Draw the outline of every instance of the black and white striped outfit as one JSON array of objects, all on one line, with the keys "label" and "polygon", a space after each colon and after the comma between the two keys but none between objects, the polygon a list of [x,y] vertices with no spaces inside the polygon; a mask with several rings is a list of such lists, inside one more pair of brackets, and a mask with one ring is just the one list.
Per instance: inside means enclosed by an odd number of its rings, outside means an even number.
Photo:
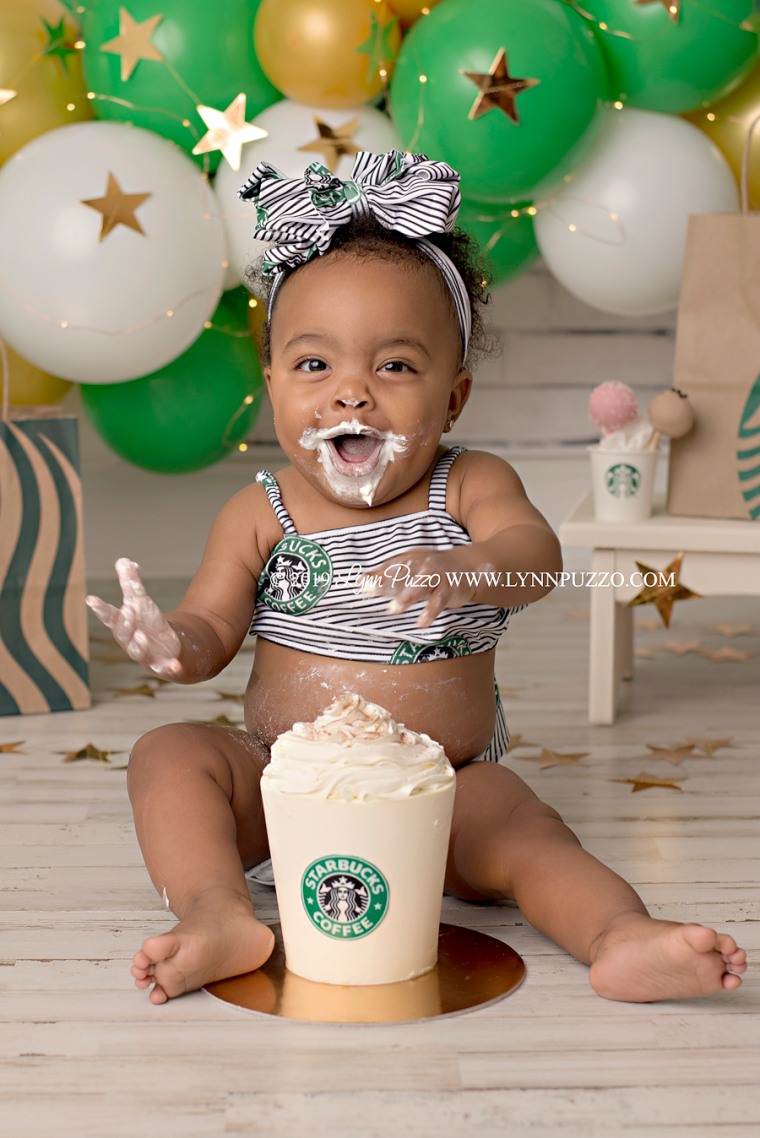
[{"label": "black and white striped outfit", "polygon": [[[260,578],[256,608],[249,633],[293,649],[337,658],[378,663],[420,663],[493,650],[508,625],[511,609],[473,603],[441,613],[426,630],[415,627],[425,602],[420,601],[401,614],[388,614],[388,597],[365,596],[356,585],[362,573],[416,547],[445,550],[472,542],[467,532],[446,510],[446,487],[450,467],[464,448],[451,448],[440,457],[431,476],[428,510],[356,526],[299,535],[281,499],[279,486],[271,472],[259,472],[256,480],[262,483],[284,535],[272,551]],[[496,762],[506,750],[509,735],[496,684],[496,730],[491,744],[479,759]]]}]

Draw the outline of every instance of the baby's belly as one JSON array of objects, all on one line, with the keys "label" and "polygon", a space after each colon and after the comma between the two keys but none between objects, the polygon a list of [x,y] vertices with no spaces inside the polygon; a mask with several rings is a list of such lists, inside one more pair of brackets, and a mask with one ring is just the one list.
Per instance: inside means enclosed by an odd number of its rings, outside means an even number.
[{"label": "baby's belly", "polygon": [[474,655],[415,664],[390,665],[337,659],[299,652],[259,638],[245,698],[246,727],[269,747],[277,735],[292,728],[293,722],[314,720],[336,697],[350,690],[387,708],[395,719],[415,731],[425,733],[441,744],[454,766],[480,754],[491,742],[495,725],[494,651]]}]

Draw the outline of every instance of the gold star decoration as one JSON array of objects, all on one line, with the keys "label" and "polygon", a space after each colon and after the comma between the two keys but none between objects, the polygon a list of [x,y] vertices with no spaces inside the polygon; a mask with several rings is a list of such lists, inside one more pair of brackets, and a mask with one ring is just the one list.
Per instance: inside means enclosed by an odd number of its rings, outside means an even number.
[{"label": "gold star decoration", "polygon": [[131,688],[114,689],[116,696],[127,696],[138,695],[153,699],[155,698],[156,688],[152,686],[147,682],[143,682]]},{"label": "gold star decoration", "polygon": [[719,622],[711,626],[711,630],[714,631],[728,639],[740,636],[753,634],[754,630],[753,625],[741,624],[733,624],[726,622]]},{"label": "gold star decoration", "polygon": [[76,751],[58,752],[65,755],[64,762],[71,762],[81,760],[92,759],[104,764],[109,764],[111,755],[124,752],[115,750],[103,750],[88,742],[88,744]]},{"label": "gold star decoration", "polygon": [[675,23],[679,22],[681,0],[636,0],[637,6],[645,4],[650,4],[654,2],[659,3],[665,8],[671,20]]},{"label": "gold star decoration", "polygon": [[523,740],[523,737],[521,733],[514,733],[510,738],[507,748],[507,752],[510,752],[516,748],[521,747],[537,747],[539,744]]},{"label": "gold star decoration", "polygon": [[267,136],[268,132],[245,121],[246,105],[246,95],[240,92],[224,111],[203,105],[197,105],[196,110],[208,128],[207,132],[193,148],[192,153],[196,155],[219,150],[232,169],[236,171],[240,170],[242,146],[247,142],[259,140]]},{"label": "gold star decoration", "polygon": [[726,646],[713,650],[709,650],[705,649],[701,654],[713,662],[746,662],[751,659],[753,654],[747,651],[743,651]]},{"label": "gold star decoration", "polygon": [[399,22],[399,16],[394,16],[383,25],[375,12],[370,12],[370,32],[368,38],[354,50],[358,53],[368,55],[368,78],[372,79],[379,72],[384,79],[382,74],[386,64],[395,61],[397,53],[393,46],[392,40],[393,34]]},{"label": "gold star decoration", "polygon": [[516,124],[520,122],[516,106],[516,98],[526,90],[539,84],[540,80],[533,78],[518,78],[509,74],[508,65],[505,48],[501,46],[487,73],[478,73],[460,69],[460,73],[472,82],[478,87],[479,93],[468,114],[468,119],[473,120],[493,109],[499,109]]},{"label": "gold star decoration", "polygon": [[641,618],[635,622],[636,628],[647,631],[652,631],[657,630],[660,626],[660,621],[654,618]]},{"label": "gold star decoration", "polygon": [[6,104],[16,97],[18,93],[16,90],[8,89],[0,89],[0,107]]},{"label": "gold star decoration", "polygon": [[49,23],[44,17],[40,17],[41,21],[44,26],[47,37],[47,41],[42,49],[42,55],[46,57],[55,57],[60,61],[65,71],[67,71],[67,62],[70,55],[76,54],[77,49],[74,45],[71,30],[66,28],[64,17],[56,25]]},{"label": "gold star decoration", "polygon": [[670,746],[655,745],[647,743],[646,746],[651,753],[648,758],[654,757],[665,760],[673,765],[679,765],[687,758],[694,758],[694,744],[688,741],[684,744],[676,743]]},{"label": "gold star decoration", "polygon": [[740,749],[737,745],[733,743],[733,737],[724,737],[715,739],[707,737],[687,737],[686,742],[708,757],[712,758],[717,751],[721,749]]},{"label": "gold star decoration", "polygon": [[704,651],[704,647],[701,642],[675,642],[669,641],[664,645],[664,649],[680,656],[692,653],[700,654]]},{"label": "gold star decoration", "polygon": [[242,722],[230,720],[226,715],[223,714],[212,719],[214,720],[204,721],[212,725],[227,727],[233,727],[237,728],[243,726]]},{"label": "gold star decoration", "polygon": [[21,740],[9,742],[0,743],[0,753],[24,754],[20,751],[18,749],[26,741]]},{"label": "gold star decoration", "polygon": [[518,759],[527,761],[538,762],[541,770],[563,765],[574,765],[578,763],[580,759],[587,756],[589,752],[569,753],[561,753],[542,747],[539,755],[526,755],[514,756]]},{"label": "gold star decoration", "polygon": [[633,793],[635,793],[652,788],[660,787],[683,791],[683,786],[679,784],[685,780],[685,776],[673,779],[659,779],[654,775],[643,771],[638,775],[631,778],[621,778],[609,779],[608,781],[620,783],[631,784]]},{"label": "gold star decoration", "polygon": [[163,14],[158,14],[138,23],[124,7],[119,10],[119,35],[100,46],[99,51],[119,55],[121,62],[121,82],[129,81],[140,60],[163,62],[163,56],[151,41],[151,37],[157,26],[163,18]]},{"label": "gold star decoration", "polygon": [[309,152],[315,152],[322,155],[325,163],[330,170],[335,173],[341,157],[350,157],[359,153],[360,149],[352,140],[353,135],[359,127],[359,119],[355,118],[333,128],[314,115],[314,122],[318,132],[318,137],[299,147],[298,151]]},{"label": "gold star decoration", "polygon": [[123,191],[113,173],[109,172],[106,193],[100,198],[80,200],[82,204],[101,213],[102,218],[99,242],[103,242],[108,235],[119,225],[126,226],[145,236],[145,232],[135,214],[136,210],[152,195],[148,193],[140,193],[128,194]]},{"label": "gold star decoration", "polygon": [[663,569],[655,569],[638,561],[636,564],[644,576],[655,575],[661,583],[645,585],[639,593],[628,602],[629,607],[646,604],[654,604],[665,627],[669,627],[673,606],[676,601],[699,598],[700,594],[694,592],[680,583],[680,572],[685,553],[681,552]]},{"label": "gold star decoration", "polygon": [[222,700],[234,702],[240,704],[244,703],[244,693],[238,692],[228,692],[219,690],[215,690],[215,694]]}]

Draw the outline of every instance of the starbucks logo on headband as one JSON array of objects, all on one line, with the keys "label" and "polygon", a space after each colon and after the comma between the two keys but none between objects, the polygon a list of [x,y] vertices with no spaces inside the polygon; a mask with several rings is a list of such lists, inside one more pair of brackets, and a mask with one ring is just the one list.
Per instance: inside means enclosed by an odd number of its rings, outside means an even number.
[{"label": "starbucks logo on headband", "polygon": [[301,887],[303,905],[310,919],[319,930],[329,937],[342,940],[354,940],[370,933],[377,927],[386,915],[389,899],[389,887],[386,879],[378,868],[366,860],[350,855],[332,855],[320,858],[310,864],[303,875]]},{"label": "starbucks logo on headband", "polygon": [[259,581],[258,598],[275,611],[296,615],[312,608],[329,589],[333,574],[332,563],[326,551],[317,543],[296,533],[285,536],[274,548],[264,568]]}]

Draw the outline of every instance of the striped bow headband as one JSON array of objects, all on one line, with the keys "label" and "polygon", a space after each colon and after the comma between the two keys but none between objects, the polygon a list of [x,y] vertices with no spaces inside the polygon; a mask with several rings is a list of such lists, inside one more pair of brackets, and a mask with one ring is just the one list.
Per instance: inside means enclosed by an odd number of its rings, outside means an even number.
[{"label": "striped bow headband", "polygon": [[261,263],[265,274],[273,278],[268,316],[271,320],[274,299],[287,269],[294,268],[329,250],[335,231],[356,217],[369,215],[386,228],[407,236],[439,269],[455,303],[466,358],[471,329],[471,311],[469,297],[461,275],[449,257],[426,238],[430,234],[452,231],[460,202],[459,175],[444,162],[430,161],[423,155],[390,151],[384,154],[361,152],[356,156],[350,178],[343,182],[317,161],[307,167],[303,178],[289,178],[268,162],[262,160],[238,192],[240,199],[254,202],[257,208],[254,238],[273,243]]}]

